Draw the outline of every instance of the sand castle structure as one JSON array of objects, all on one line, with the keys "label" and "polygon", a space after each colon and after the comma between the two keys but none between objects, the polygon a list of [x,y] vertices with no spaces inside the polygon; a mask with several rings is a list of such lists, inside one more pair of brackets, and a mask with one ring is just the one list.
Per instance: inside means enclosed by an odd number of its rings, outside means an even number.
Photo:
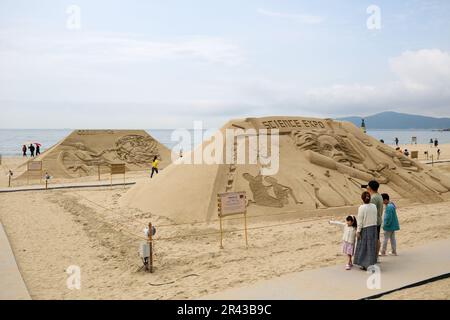
[{"label": "sand castle structure", "polygon": [[[75,130],[67,137],[31,161],[42,161],[43,172],[47,172],[53,177],[66,179],[97,175],[99,169],[103,172],[108,172],[111,164],[115,164],[124,163],[127,171],[143,170],[145,168],[149,168],[154,157],[157,156],[160,160],[160,168],[167,166],[170,162],[170,150],[152,137],[145,130]],[[25,171],[18,179],[26,177],[27,172]],[[27,163],[22,166],[26,169]]]},{"label": "sand castle structure", "polygon": [[[176,222],[208,221],[217,218],[217,193],[246,190],[248,202],[247,213],[268,213],[294,211],[310,211],[359,205],[362,186],[374,179],[381,183],[382,192],[387,192],[395,199],[408,199],[413,201],[426,203],[443,201],[450,198],[450,179],[442,174],[435,168],[426,167],[371,137],[349,122],[299,117],[267,117],[232,120],[217,132],[225,134],[226,129],[235,129],[239,132],[233,139],[233,149],[237,147],[239,139],[249,146],[252,139],[261,139],[260,132],[278,132],[279,146],[278,170],[272,174],[263,174],[265,165],[259,158],[257,163],[197,163],[185,163],[177,160],[152,180],[140,182],[126,193],[122,200],[122,205],[166,217]],[[207,150],[215,143],[214,137],[184,156],[189,160],[194,159],[196,151]],[[251,146],[245,151],[248,157]],[[225,156],[227,146],[222,151]],[[236,160],[236,149],[234,155],[232,159]]]}]

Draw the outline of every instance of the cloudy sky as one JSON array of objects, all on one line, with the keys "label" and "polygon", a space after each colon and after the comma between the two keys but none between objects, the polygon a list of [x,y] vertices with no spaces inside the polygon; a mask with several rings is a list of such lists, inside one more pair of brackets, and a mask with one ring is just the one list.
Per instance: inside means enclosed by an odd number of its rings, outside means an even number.
[{"label": "cloudy sky", "polygon": [[[270,1],[168,0],[163,1],[135,0],[58,1],[0,0],[0,128],[161,128],[192,127],[193,120],[203,120],[206,127],[218,127],[229,118],[271,115],[298,115],[328,117],[351,115],[367,115],[387,110],[450,117],[450,0],[383,1],[379,0],[327,1],[274,0]],[[378,15],[373,5],[379,8],[381,28],[376,24]]]}]

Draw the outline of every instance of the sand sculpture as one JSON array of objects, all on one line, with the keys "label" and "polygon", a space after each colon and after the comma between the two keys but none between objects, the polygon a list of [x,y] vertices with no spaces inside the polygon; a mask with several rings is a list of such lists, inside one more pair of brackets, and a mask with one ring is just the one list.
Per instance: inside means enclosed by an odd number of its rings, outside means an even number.
[{"label": "sand sculpture", "polygon": [[[393,198],[400,198],[427,203],[440,201],[450,198],[450,179],[444,176],[436,169],[430,169],[408,158],[364,133],[351,123],[334,121],[329,119],[317,119],[298,117],[269,117],[265,118],[251,118],[230,121],[220,131],[230,128],[249,129],[279,129],[279,170],[274,176],[265,176],[261,174],[262,164],[172,164],[154,180],[140,183],[129,190],[122,200],[122,205],[165,216],[177,222],[207,221],[217,217],[216,194],[220,192],[235,191],[247,191],[249,214],[265,212],[270,213],[294,210],[311,210],[350,206],[360,204],[361,185],[374,178],[381,183],[381,191],[390,193]],[[207,141],[200,147],[204,148],[213,142]],[[247,141],[252,135],[243,133]]]},{"label": "sand sculpture", "polygon": [[75,130],[66,138],[39,156],[34,160],[43,162],[43,170],[56,178],[76,178],[98,174],[99,167],[102,172],[109,172],[108,166],[114,163],[125,163],[127,170],[131,171],[136,170],[141,170],[150,166],[154,156],[158,156],[161,161],[160,167],[164,167],[170,163],[170,150],[158,142],[146,132],[142,130]]}]

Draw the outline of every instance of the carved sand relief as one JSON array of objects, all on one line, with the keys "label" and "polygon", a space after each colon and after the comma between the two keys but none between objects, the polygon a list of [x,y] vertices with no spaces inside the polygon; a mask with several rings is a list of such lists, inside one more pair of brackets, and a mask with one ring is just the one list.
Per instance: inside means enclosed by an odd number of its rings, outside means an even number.
[{"label": "carved sand relief", "polygon": [[152,162],[154,156],[159,156],[158,144],[153,138],[134,134],[123,136],[117,139],[113,148],[107,149],[97,152],[87,147],[84,143],[80,142],[72,143],[68,142],[63,144],[65,150],[61,151],[59,157],[59,161],[68,173],[73,176],[85,176],[95,174],[98,170],[97,166],[108,166],[113,163],[121,162],[138,166],[142,166],[147,165]]},{"label": "carved sand relief", "polygon": [[138,170],[149,167],[154,157],[157,155],[160,161],[167,160],[161,165],[165,167],[170,159],[170,151],[149,135],[144,130],[76,130],[63,140],[42,154],[41,157],[45,170],[49,172],[52,176],[60,178],[74,178],[97,175],[99,172],[104,173],[109,171],[108,167],[115,163],[125,163],[127,170]]},{"label": "carved sand relief", "polygon": [[[300,117],[264,117],[233,120],[226,124],[220,131],[228,129],[255,130],[265,129],[265,132],[279,132],[279,161],[275,167],[279,168],[273,175],[263,175],[264,169],[274,167],[264,160],[271,160],[271,152],[258,153],[258,163],[237,163],[236,151],[240,151],[235,140],[230,149],[234,151],[232,164],[228,163],[211,166],[204,164],[193,166],[186,165],[172,167],[169,175],[165,175],[162,188],[161,183],[144,185],[131,189],[122,202],[127,206],[135,206],[144,211],[162,212],[175,221],[186,222],[209,219],[217,214],[216,193],[226,191],[246,191],[249,202],[249,212],[253,214],[294,211],[301,213],[315,209],[342,208],[361,204],[362,186],[374,179],[381,183],[380,191],[389,193],[393,199],[406,199],[417,202],[437,202],[449,198],[450,180],[440,173],[438,169],[431,169],[402,155],[390,147],[363,133],[360,129],[349,123],[335,121],[328,119],[316,119]],[[206,173],[199,178],[199,172]],[[200,190],[203,196],[198,197]],[[160,199],[171,199],[164,202]]]}]

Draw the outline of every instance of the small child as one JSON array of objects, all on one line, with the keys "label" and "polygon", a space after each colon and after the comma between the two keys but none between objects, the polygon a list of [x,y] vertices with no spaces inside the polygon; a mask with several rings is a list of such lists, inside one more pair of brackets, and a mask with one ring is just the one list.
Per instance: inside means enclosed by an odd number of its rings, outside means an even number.
[{"label": "small child", "polygon": [[345,223],[338,221],[329,221],[330,224],[338,225],[343,227],[344,231],[343,236],[343,245],[342,249],[344,254],[347,254],[348,258],[348,262],[344,269],[349,270],[353,267],[352,258],[353,257],[355,241],[356,237],[357,221],[355,216],[347,216]]},{"label": "small child", "polygon": [[396,236],[395,238],[396,231],[400,231],[400,227],[396,210],[397,208],[395,204],[391,201],[389,196],[387,193],[383,193],[382,196],[384,205],[386,206],[384,217],[383,225],[384,235],[384,239],[382,247],[379,255],[383,256],[387,254],[386,253],[388,241],[390,241],[392,250],[390,254],[395,256],[397,255]]}]

